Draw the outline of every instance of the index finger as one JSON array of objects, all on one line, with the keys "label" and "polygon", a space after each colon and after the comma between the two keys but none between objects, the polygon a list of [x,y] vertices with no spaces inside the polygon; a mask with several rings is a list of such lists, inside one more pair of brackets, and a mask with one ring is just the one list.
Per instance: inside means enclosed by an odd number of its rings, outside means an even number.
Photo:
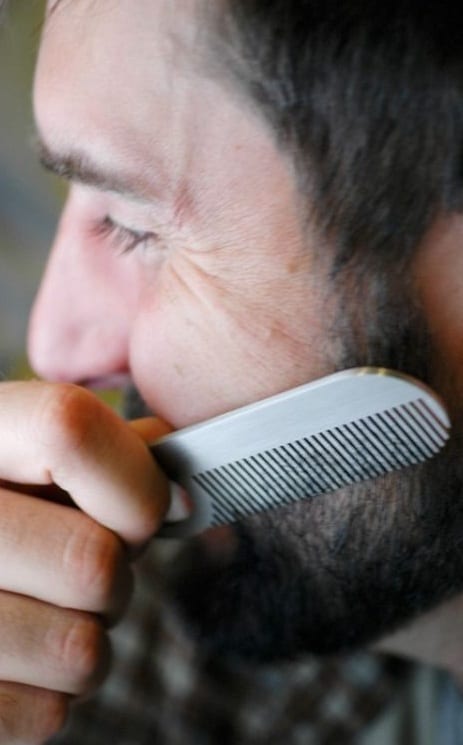
[{"label": "index finger", "polygon": [[141,437],[109,408],[88,391],[72,384],[52,384],[33,381],[4,383],[0,384],[0,478],[30,484],[55,484],[70,494],[76,505],[101,524],[114,531],[129,545],[137,545],[146,541],[158,528],[168,507],[168,482],[154,461]]}]

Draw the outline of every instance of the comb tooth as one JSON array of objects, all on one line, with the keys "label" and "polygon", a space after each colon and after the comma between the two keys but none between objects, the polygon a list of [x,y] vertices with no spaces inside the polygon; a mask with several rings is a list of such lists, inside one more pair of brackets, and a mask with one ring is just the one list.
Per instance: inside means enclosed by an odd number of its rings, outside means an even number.
[{"label": "comb tooth", "polygon": [[351,449],[346,446],[346,442],[344,436],[343,428],[336,427],[333,430],[323,433],[324,439],[331,447],[336,456],[339,466],[343,468],[344,479],[347,480],[357,479],[361,476],[361,472]]},{"label": "comb tooth", "polygon": [[[261,474],[267,477],[271,493],[266,493],[264,500],[269,507],[281,504],[290,504],[300,499],[305,498],[329,489],[331,484],[314,482],[313,473],[304,465],[306,465],[295,448],[295,455],[288,451],[288,447],[294,447],[297,443],[291,443],[284,446],[260,453],[247,459],[246,466],[251,467],[251,474],[256,474],[256,467],[260,470]],[[279,471],[276,479],[274,474],[275,470]],[[241,461],[239,465],[244,465],[246,461]],[[278,489],[274,488],[277,479]],[[304,458],[307,458],[307,452],[304,452]],[[252,461],[252,466],[248,461]]]},{"label": "comb tooth", "polygon": [[[397,461],[391,458],[390,451],[384,445],[375,431],[375,424],[371,415],[357,422],[351,422],[349,426],[355,433],[357,432],[360,438],[364,438],[372,450],[370,451],[375,453],[383,473],[387,472],[397,467]],[[362,430],[360,427],[362,424]]]},{"label": "comb tooth", "polygon": [[255,494],[252,502],[244,492],[238,493],[236,484],[229,482],[229,478],[223,467],[206,474],[204,473],[195,477],[195,481],[203,486],[206,485],[208,493],[213,497],[212,508],[212,516],[211,525],[218,525],[236,520],[239,515],[248,514],[256,510],[256,506],[261,509],[265,509],[268,505],[264,504],[260,504],[257,493]]},{"label": "comb tooth", "polygon": [[264,488],[263,499],[269,506],[273,506],[274,504],[281,496],[277,490],[275,478],[272,475],[262,457],[262,453],[244,460],[240,461],[254,479],[257,475],[259,477]]},{"label": "comb tooth", "polygon": [[235,516],[229,508],[229,503],[227,500],[223,500],[219,497],[217,497],[215,492],[212,492],[206,489],[205,491],[213,498],[211,504],[212,506],[211,511],[210,524],[214,526],[235,522]]},{"label": "comb tooth", "polygon": [[[261,473],[245,460],[228,464],[230,471],[232,471],[232,477],[235,485],[238,482],[245,492],[247,496],[254,494],[260,495],[261,493],[265,494],[268,489],[268,485],[265,479]],[[224,466],[225,473],[227,473],[226,468]],[[219,468],[219,472],[223,471]]]},{"label": "comb tooth", "polygon": [[223,503],[219,500],[214,500],[212,510],[212,514],[211,525],[215,526],[223,524],[226,524],[235,520],[234,514],[232,512],[229,508],[228,502]]},{"label": "comb tooth", "polygon": [[424,453],[426,458],[432,455],[440,448],[443,443],[438,441],[431,436],[429,436],[426,426],[426,422],[419,421],[412,410],[406,405],[404,405],[400,414],[402,423],[405,429],[410,432],[413,439],[417,446],[419,446]]},{"label": "comb tooth", "polygon": [[313,457],[313,453],[306,448],[304,443],[300,441],[295,441],[286,445],[287,451],[290,447],[291,458],[293,458],[301,478],[309,493],[320,493],[328,488],[327,482],[320,475],[320,468],[318,463],[316,463]]},{"label": "comb tooth", "polygon": [[[252,505],[257,502],[263,509],[274,506],[274,501],[271,497],[268,488],[265,484],[261,485],[253,490],[251,485],[247,480],[243,480],[242,472],[237,472],[242,463],[228,464],[220,469],[222,475],[226,474],[227,478],[234,479],[233,483],[235,488],[233,494],[233,508],[242,514],[246,514],[250,509],[252,512]],[[233,473],[237,474],[234,478]],[[229,471],[232,471],[231,476]]]},{"label": "comb tooth", "polygon": [[424,460],[431,455],[433,451],[425,448],[425,442],[416,440],[407,429],[406,423],[399,411],[393,410],[383,412],[382,416],[384,420],[389,421],[391,429],[397,434],[398,440],[402,448],[405,448],[405,451],[410,453],[411,458],[414,458],[419,461]]},{"label": "comb tooth", "polygon": [[407,410],[410,420],[421,434],[422,440],[426,442],[433,452],[441,448],[447,438],[447,434],[443,434],[435,429],[432,423],[428,421],[425,415],[419,406],[411,405],[416,403],[411,401],[411,404],[407,406]]},{"label": "comb tooth", "polygon": [[[376,456],[376,452],[369,447],[370,443],[365,436],[363,430],[359,438],[354,431],[347,425],[344,426],[335,428],[331,433],[334,438],[338,440],[349,454],[355,470],[361,479],[374,477],[384,473],[384,466],[381,466]],[[340,434],[342,437],[342,444],[339,438]]]},{"label": "comb tooth", "polygon": [[[305,497],[304,484],[299,475],[295,470],[297,466],[296,462],[290,462],[279,452],[279,448],[273,450],[261,453],[256,456],[252,456],[253,465],[254,469],[259,469],[263,475],[267,478],[271,493],[267,497],[274,502],[280,503],[281,501],[289,503],[298,498]],[[275,479],[274,470],[277,469],[280,479]]]},{"label": "comb tooth", "polygon": [[397,468],[397,460],[391,456],[390,450],[387,445],[375,433],[375,422],[372,415],[370,415],[361,420],[357,423],[351,422],[348,427],[348,431],[358,435],[360,441],[367,451],[371,465],[371,477],[378,475],[383,475],[392,469]]},{"label": "comb tooth", "polygon": [[345,482],[345,477],[335,463],[328,461],[326,455],[325,449],[323,442],[319,442],[318,435],[314,435],[310,438],[304,438],[304,442],[313,450],[311,456],[322,470],[322,477],[326,484],[325,492],[334,488],[340,488]]},{"label": "comb tooth", "polygon": [[331,484],[326,481],[324,474],[320,474],[320,469],[319,464],[314,462],[312,451],[310,451],[308,447],[309,442],[306,438],[303,440],[299,440],[291,443],[291,447],[295,449],[296,455],[300,462],[301,455],[303,459],[302,462],[304,471],[307,475],[310,483],[314,485],[315,489],[314,493],[321,493],[330,490]]},{"label": "comb tooth", "polygon": [[242,476],[246,484],[251,488],[257,489],[260,494],[263,491],[265,493],[272,489],[272,483],[269,482],[267,473],[260,468],[256,462],[253,456],[251,456],[231,465],[240,465],[243,470]]},{"label": "comb tooth", "polygon": [[[235,519],[240,515],[250,514],[259,509],[267,509],[275,506],[281,499],[281,494],[275,491],[274,481],[262,479],[263,474],[261,469],[257,471],[254,464],[250,464],[249,460],[241,461],[214,469],[215,480],[226,484],[226,491],[222,494],[223,508]],[[255,481],[249,481],[249,472],[252,476]]]},{"label": "comb tooth", "polygon": [[406,419],[409,427],[414,430],[416,438],[420,441],[430,455],[432,455],[443,446],[447,438],[447,434],[445,431],[439,432],[432,422],[427,419],[425,414],[421,410],[420,406],[416,407],[412,405],[420,402],[416,401],[408,404],[404,404],[403,408],[406,413]]},{"label": "comb tooth", "polygon": [[443,419],[431,408],[429,404],[424,398],[419,398],[412,402],[422,409],[423,413],[436,430],[442,433],[445,438],[449,437],[448,436],[450,426],[448,422],[443,421]]},{"label": "comb tooth", "polygon": [[383,422],[380,414],[378,413],[370,417],[370,427],[377,430],[382,446],[387,452],[392,464],[392,470],[400,467],[404,467],[416,462],[417,459],[411,458],[411,454],[406,446],[399,448],[399,440],[396,433],[392,431],[391,427],[387,422]]},{"label": "comb tooth", "polygon": [[418,415],[421,422],[426,424],[426,430],[430,437],[434,436],[433,441],[437,443],[439,448],[448,438],[448,427],[436,416],[423,399],[418,399],[415,401],[410,402],[410,406]]},{"label": "comb tooth", "polygon": [[[356,480],[365,478],[365,471],[359,468],[356,469],[356,475],[350,470],[352,466],[352,458],[346,455],[339,446],[340,444],[338,439],[334,444],[331,442],[331,456],[335,456],[328,461],[325,454],[325,461],[330,470],[333,468],[333,464],[336,463],[338,470],[343,476],[342,485],[345,485],[346,481]],[[304,473],[305,477],[303,481],[304,495],[307,496],[313,495],[327,490],[327,483],[322,484],[320,481],[314,489],[313,474],[304,468],[305,462],[300,459],[300,455],[295,449],[296,455],[299,459],[295,461],[294,456],[291,456],[291,462],[298,471]],[[327,435],[333,433],[323,433],[323,443],[325,451],[328,452],[327,445],[330,445]],[[286,452],[286,449],[290,446],[286,445],[277,450]],[[301,444],[297,442],[289,444],[293,446]],[[304,452],[304,457],[307,458],[307,452]]]},{"label": "comb tooth", "polygon": [[216,479],[214,474],[210,471],[193,476],[193,480],[198,484],[211,496],[212,500],[214,520],[216,519],[216,515],[220,513],[223,522],[227,522],[231,517],[229,510],[230,497],[226,490],[224,491],[224,485],[223,481]]},{"label": "comb tooth", "polygon": [[[277,468],[282,480],[279,484],[278,490],[275,494],[277,504],[281,502],[288,504],[315,493],[319,493],[320,488],[314,488],[312,480],[307,478],[308,472],[303,470],[300,457],[297,459],[291,454],[285,451],[284,446],[259,454],[259,459],[265,463],[265,467],[270,468],[270,474]],[[275,481],[274,476],[270,476],[274,485]]]},{"label": "comb tooth", "polygon": [[[378,458],[377,449],[370,441],[366,435],[366,431],[359,426],[357,434],[350,425],[346,425],[342,428],[346,445],[352,453],[352,457],[355,459],[357,466],[362,478],[371,478],[383,474],[385,470],[385,465]],[[359,424],[364,423],[361,419]]]},{"label": "comb tooth", "polygon": [[[265,469],[267,473],[273,470],[277,470],[280,481],[278,485],[278,490],[276,499],[283,502],[283,503],[288,501],[286,490],[289,488],[294,490],[294,480],[289,480],[287,471],[279,458],[276,449],[275,450],[267,451],[259,454],[258,460],[260,465]],[[272,481],[273,491],[275,491],[275,478],[270,477]]]},{"label": "comb tooth", "polygon": [[358,467],[358,465],[352,457],[347,458],[347,453],[344,447],[344,442],[341,443],[335,433],[335,430],[331,430],[319,435],[320,440],[324,443],[326,448],[329,448],[332,454],[334,455],[337,468],[342,474],[343,482],[345,483],[362,477],[362,473]]},{"label": "comb tooth", "polygon": [[[241,485],[245,484],[246,488],[246,497],[251,500],[252,505],[252,500],[256,498],[256,490],[253,491],[252,482],[249,482],[247,475],[247,471],[243,468],[244,464],[243,461],[235,463],[228,466],[231,470],[238,473],[238,480]],[[257,498],[261,503],[267,507],[273,507],[276,497],[272,497],[272,492],[275,492],[274,484],[266,484],[264,480],[257,492]],[[245,481],[243,483],[243,470],[246,475]],[[252,469],[255,475],[257,470]],[[249,462],[247,465],[249,469]],[[248,503],[246,499],[246,504]]]},{"label": "comb tooth", "polygon": [[294,464],[297,469],[297,476],[306,491],[307,496],[314,495],[323,491],[324,486],[316,477],[312,470],[308,468],[305,460],[301,460],[301,454],[297,447],[299,443],[296,440],[296,442],[281,446],[281,450],[288,459],[288,461]]},{"label": "comb tooth", "polygon": [[424,450],[419,443],[411,439],[403,425],[399,415],[396,412],[390,411],[386,411],[379,415],[380,419],[386,422],[386,424],[395,435],[397,437],[398,445],[405,454],[408,454],[409,462],[414,463],[425,460],[433,452]]},{"label": "comb tooth", "polygon": [[[218,470],[222,476],[224,475],[232,481],[234,488],[233,496],[235,502],[243,503],[243,508],[247,510],[249,504],[251,504],[256,500],[265,507],[272,506],[275,498],[272,498],[272,492],[276,491],[274,485],[263,482],[259,484],[257,488],[248,478],[248,472],[244,471],[245,476],[243,476],[243,460],[236,463],[229,463]],[[253,469],[254,478],[257,472]]]},{"label": "comb tooth", "polygon": [[405,428],[410,432],[413,439],[418,445],[418,442],[428,458],[429,456],[434,455],[434,454],[441,444],[437,442],[432,435],[430,436],[427,430],[426,422],[419,418],[418,414],[413,411],[406,403],[402,406],[403,412],[402,421]]},{"label": "comb tooth", "polygon": [[234,478],[229,476],[226,465],[215,469],[208,472],[209,478],[213,479],[216,484],[219,483],[222,487],[222,497],[229,500],[235,498],[236,488],[236,482]]}]

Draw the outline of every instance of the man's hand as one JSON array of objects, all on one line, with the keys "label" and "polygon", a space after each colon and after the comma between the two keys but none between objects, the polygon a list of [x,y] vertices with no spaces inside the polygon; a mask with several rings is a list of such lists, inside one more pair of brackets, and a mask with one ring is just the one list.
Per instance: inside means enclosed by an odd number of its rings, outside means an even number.
[{"label": "man's hand", "polygon": [[[158,528],[168,506],[168,483],[157,469],[140,435],[88,392],[76,386],[33,382],[0,384],[0,743],[39,743],[60,729],[65,719],[70,697],[87,693],[103,679],[109,663],[107,626],[120,615],[130,595],[131,575],[127,554],[140,548]],[[68,505],[37,497],[47,485],[70,498]]]}]

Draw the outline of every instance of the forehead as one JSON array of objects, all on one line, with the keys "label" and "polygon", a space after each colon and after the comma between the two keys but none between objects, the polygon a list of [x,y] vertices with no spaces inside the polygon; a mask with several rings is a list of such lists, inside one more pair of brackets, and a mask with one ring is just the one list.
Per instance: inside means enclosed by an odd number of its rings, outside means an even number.
[{"label": "forehead", "polygon": [[45,20],[47,24],[54,15],[65,13],[68,20],[72,17],[81,16],[89,16],[90,20],[99,14],[106,14],[110,17],[115,18],[120,15],[127,20],[129,16],[135,20],[139,18],[143,19],[145,26],[150,24],[150,20],[158,26],[163,22],[171,23],[178,28],[186,21],[191,30],[191,23],[199,13],[200,9],[205,10],[208,0],[166,0],[157,0],[153,3],[148,0],[137,0],[136,4],[128,0],[73,0],[47,0],[45,6]]},{"label": "forehead", "polygon": [[120,77],[120,91],[125,95],[134,87],[152,78],[153,85],[158,84],[163,73],[167,86],[180,72],[192,75],[199,69],[207,46],[207,24],[209,2],[201,0],[138,0],[56,0],[48,3],[38,62],[38,73],[45,72],[48,80],[63,80],[63,70],[72,74],[73,81],[97,79],[100,85],[100,95],[105,95],[102,83],[110,80],[112,89]]},{"label": "forehead", "polygon": [[[85,66],[85,61],[93,65],[97,63],[100,68],[103,60],[98,50],[119,50],[119,56],[109,58],[108,62],[112,68],[123,66],[128,67],[135,65],[140,71],[140,61],[144,56],[147,66],[161,60],[178,68],[188,58],[189,67],[201,48],[200,39],[204,34],[206,2],[199,0],[139,0],[135,1],[127,0],[48,0],[41,48],[72,49],[80,64]],[[93,52],[90,57],[84,55],[89,51]]]},{"label": "forehead", "polygon": [[[279,192],[286,190],[293,200],[292,175],[276,146],[272,132],[235,89],[222,79],[220,65],[214,66],[215,47],[207,47],[209,30],[202,27],[200,21],[208,16],[209,0],[79,0],[61,0],[46,22],[38,60],[34,93],[36,121],[40,136],[49,152],[62,161],[67,154],[87,165],[97,166],[100,173],[116,170],[126,177],[135,175],[145,181],[144,198],[152,204],[178,205],[188,193],[188,204],[194,204],[196,217],[217,227],[218,209],[227,214],[234,211],[238,194],[251,218],[260,203],[274,202],[263,187],[278,174]],[[214,0],[213,12],[219,8],[220,0]]]},{"label": "forehead", "polygon": [[35,112],[39,132],[46,145],[54,151],[86,148],[89,155],[97,157],[99,162],[119,162],[125,157],[132,167],[146,164],[147,148],[153,153],[155,143],[168,143],[181,154],[181,143],[175,141],[176,122],[194,119],[197,114],[201,83],[198,74],[199,61],[204,44],[204,27],[199,22],[199,8],[206,5],[196,0],[136,0],[60,0],[49,3],[39,53],[34,91]]}]

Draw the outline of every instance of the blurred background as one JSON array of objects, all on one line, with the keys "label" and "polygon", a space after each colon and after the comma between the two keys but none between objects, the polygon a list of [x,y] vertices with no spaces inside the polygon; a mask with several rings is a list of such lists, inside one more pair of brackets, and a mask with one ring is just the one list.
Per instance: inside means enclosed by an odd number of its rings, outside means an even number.
[{"label": "blurred background", "polygon": [[29,376],[25,351],[27,319],[54,230],[62,197],[57,180],[45,174],[38,163],[34,150],[34,131],[31,100],[31,88],[35,55],[39,40],[43,5],[41,0],[16,0],[10,3],[0,31],[0,315],[0,379]]}]

